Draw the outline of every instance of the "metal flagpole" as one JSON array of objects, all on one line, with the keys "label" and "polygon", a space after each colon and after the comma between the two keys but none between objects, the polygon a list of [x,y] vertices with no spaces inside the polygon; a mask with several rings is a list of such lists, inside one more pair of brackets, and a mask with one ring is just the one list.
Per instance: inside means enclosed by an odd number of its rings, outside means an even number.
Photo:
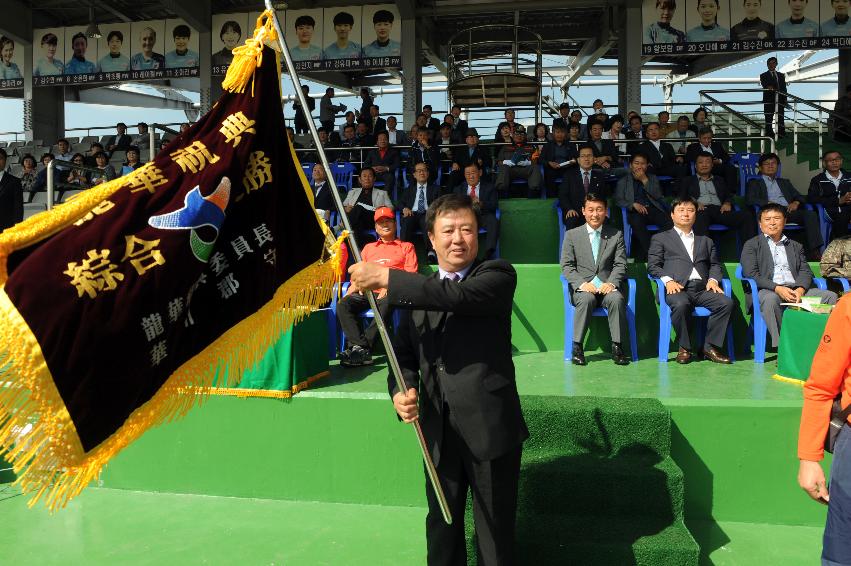
[{"label": "metal flagpole", "polygon": [[[272,13],[272,21],[278,36],[278,42],[294,87],[295,92],[307,122],[317,153],[326,172],[327,181],[331,187],[331,193],[343,224],[344,229],[348,231],[348,243],[354,259],[358,262],[362,261],[362,257],[336,185],[327,156],[318,136],[318,132],[313,119],[308,113],[309,106],[301,87],[299,79],[275,11],[270,0],[265,0],[266,9]],[[426,469],[444,518],[448,525],[452,523],[452,517],[434,465],[428,450],[419,421],[413,423]],[[397,357],[391,343],[387,329],[381,316],[375,316],[374,320],[386,352],[389,366],[394,376],[398,388],[403,394],[407,391]],[[379,313],[376,301],[372,292],[367,292],[366,297],[373,312]]]}]

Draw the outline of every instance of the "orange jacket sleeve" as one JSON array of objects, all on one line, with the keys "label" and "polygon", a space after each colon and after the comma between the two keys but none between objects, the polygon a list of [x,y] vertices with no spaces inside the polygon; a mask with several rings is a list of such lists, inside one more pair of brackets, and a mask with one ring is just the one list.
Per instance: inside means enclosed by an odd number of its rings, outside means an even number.
[{"label": "orange jacket sleeve", "polygon": [[809,377],[804,386],[804,401],[799,433],[798,450],[798,458],[804,460],[819,461],[823,459],[823,446],[829,423],[832,404],[835,397],[841,390],[843,407],[851,402],[851,296],[845,296],[837,304],[830,316],[812,364]]}]

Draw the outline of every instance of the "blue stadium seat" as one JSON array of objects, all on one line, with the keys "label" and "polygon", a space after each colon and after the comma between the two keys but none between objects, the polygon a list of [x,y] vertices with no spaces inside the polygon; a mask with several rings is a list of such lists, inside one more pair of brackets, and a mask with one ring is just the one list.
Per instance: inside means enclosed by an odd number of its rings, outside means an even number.
[{"label": "blue stadium seat", "polygon": [[[632,229],[628,222],[627,208],[621,206],[623,227],[624,239],[626,250],[627,257],[631,257]],[[646,228],[650,232],[660,232],[660,226],[653,224],[648,224]]]},{"label": "blue stadium seat", "polygon": [[[564,332],[564,360],[569,361],[572,357],[572,345],[574,340],[573,329],[575,307],[572,302],[571,285],[562,273],[560,279],[562,284],[564,305],[564,321],[565,325]],[[632,361],[638,361],[637,337],[635,323],[635,308],[636,280],[628,277],[627,281],[628,285],[627,308],[626,316],[629,335]],[[592,316],[607,317],[608,313],[607,309],[599,307],[592,312]]]},{"label": "blue stadium seat", "polygon": [[[757,164],[759,159],[759,154],[747,153],[745,154],[739,154],[737,161],[739,172],[739,180],[740,184],[739,191],[739,196],[745,196],[747,182],[751,179],[760,177]],[[778,175],[780,174],[779,167],[778,169]]]},{"label": "blue stadium seat", "polygon": [[[671,316],[671,310],[665,299],[665,286],[660,279],[653,278],[648,273],[648,278],[657,285],[657,298],[659,305],[659,315],[658,362],[667,362],[669,353],[672,327]],[[699,318],[696,322],[697,326],[696,342],[698,349],[702,348],[705,331],[705,320],[710,314],[709,310],[703,307],[695,307],[692,316]],[[726,339],[728,355],[731,361],[735,361],[734,352],[732,320],[727,329]],[[729,279],[723,278],[721,283],[725,296],[732,297],[732,287]]]},{"label": "blue stadium seat", "polygon": [[[328,322],[329,326],[329,339],[331,343],[329,350],[332,354],[330,359],[335,359],[337,353],[345,350],[346,344],[346,338],[339,325],[337,319],[337,306],[339,299],[345,296],[349,286],[349,282],[343,282],[338,300],[337,286],[335,286],[332,296]],[[376,317],[372,309],[368,309],[359,315],[361,321],[369,321]],[[398,328],[401,314],[399,309],[395,309],[392,316],[392,324],[394,329]]]},{"label": "blue stadium seat", "polygon": [[305,162],[300,164],[303,171],[308,182],[312,182],[312,173],[315,163]]},{"label": "blue stadium seat", "polygon": [[338,187],[347,191],[351,190],[353,183],[353,179],[356,168],[352,163],[346,162],[335,162],[330,165],[332,171],[331,172]]},{"label": "blue stadium seat", "polygon": [[[818,212],[821,234],[825,247],[830,241],[832,229],[832,220],[828,216],[824,208],[821,204],[815,205]],[[851,226],[850,222],[848,226]]]}]

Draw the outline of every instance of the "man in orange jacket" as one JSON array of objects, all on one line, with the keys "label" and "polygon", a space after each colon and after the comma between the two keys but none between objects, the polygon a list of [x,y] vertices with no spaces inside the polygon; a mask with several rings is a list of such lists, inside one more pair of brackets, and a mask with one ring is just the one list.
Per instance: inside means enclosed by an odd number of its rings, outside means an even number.
[{"label": "man in orange jacket", "polygon": [[798,477],[799,486],[813,499],[828,506],[828,514],[823,541],[822,566],[851,565],[851,537],[847,528],[851,520],[851,431],[847,422],[840,432],[835,444],[830,479],[829,490],[820,461],[824,458],[824,441],[828,430],[833,400],[841,391],[843,408],[851,402],[851,305],[851,297],[846,296],[838,302],[829,319],[811,367],[809,378],[804,387],[804,402],[799,434],[798,455],[800,462]]}]

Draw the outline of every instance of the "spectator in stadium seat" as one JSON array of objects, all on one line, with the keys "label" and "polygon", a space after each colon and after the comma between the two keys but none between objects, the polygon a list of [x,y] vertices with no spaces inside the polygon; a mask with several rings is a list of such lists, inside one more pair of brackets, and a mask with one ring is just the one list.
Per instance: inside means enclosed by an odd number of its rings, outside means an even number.
[{"label": "spectator in stadium seat", "polygon": [[515,120],[515,111],[509,108],[504,111],[505,120],[499,123],[495,133],[494,140],[498,142],[504,141],[504,135],[503,131],[505,126],[507,126],[512,137],[516,128],[519,124]]},{"label": "spectator in stadium seat", "polygon": [[30,193],[38,177],[37,163],[34,157],[30,154],[25,154],[21,161],[22,169],[20,179],[23,192]]},{"label": "spectator in stadium seat", "polygon": [[380,116],[380,109],[378,105],[372,104],[370,107],[370,116],[372,128],[370,133],[374,137],[378,132],[387,130],[386,120]]},{"label": "spectator in stadium seat", "polygon": [[593,122],[589,127],[589,142],[594,154],[594,164],[608,171],[609,169],[613,174],[615,169],[623,173],[619,164],[619,153],[615,145],[611,140],[603,139],[603,124],[599,122]]},{"label": "spectator in stadium seat", "polygon": [[479,219],[478,227],[486,229],[484,245],[484,259],[493,259],[499,237],[500,220],[495,216],[498,208],[498,193],[493,185],[481,180],[481,170],[476,162],[471,162],[465,166],[464,171],[465,182],[457,186],[454,191],[455,194],[466,195],[472,199],[474,208],[477,212]]},{"label": "spectator in stadium seat", "polygon": [[[346,106],[342,104],[338,105],[333,104],[332,99],[335,93],[334,89],[330,87],[326,89],[324,96],[320,100],[320,124],[330,133],[334,131],[334,123],[336,113],[346,111]],[[354,123],[354,115],[353,112],[351,122]]]},{"label": "spectator in stadium seat", "polygon": [[403,130],[397,130],[397,121],[396,117],[391,115],[386,119],[388,138],[389,143],[394,146],[400,146],[409,145],[409,141],[406,134]]},{"label": "spectator in stadium seat", "polygon": [[742,273],[744,277],[755,279],[758,290],[758,297],[747,294],[747,306],[760,309],[766,324],[772,347],[778,346],[783,308],[780,303],[800,303],[803,296],[819,297],[823,304],[836,304],[837,295],[831,291],[823,290],[813,287],[813,274],[806,260],[803,247],[783,234],[786,222],[786,208],[776,203],[769,203],[759,212],[759,223],[763,234],[749,239],[743,246],[741,256]]},{"label": "spectator in stadium seat", "polygon": [[106,151],[111,155],[116,151],[125,151],[131,146],[132,138],[126,133],[127,127],[125,123],[119,122],[116,126],[116,134],[106,139]]},{"label": "spectator in stadium seat", "polygon": [[[345,351],[340,353],[340,364],[345,367],[354,367],[372,364],[371,351],[377,336],[377,326],[373,320],[366,329],[362,331],[358,315],[371,308],[366,296],[352,283],[349,287],[345,296],[337,303],[337,317],[349,344]],[[392,209],[385,207],[378,207],[374,213],[374,228],[378,236],[378,240],[365,245],[362,250],[362,258],[364,262],[376,263],[391,269],[398,269],[413,273],[418,272],[418,263],[414,245],[397,238],[395,216]],[[374,293],[379,315],[389,328],[392,311],[386,297],[387,288],[374,291],[365,291]]]},{"label": "spectator in stadium seat", "polygon": [[713,161],[712,174],[721,176],[724,180],[728,189],[732,192],[736,192],[735,188],[739,186],[737,179],[737,169],[731,164],[729,155],[721,143],[713,141],[713,132],[711,128],[706,127],[701,130],[698,135],[698,141],[689,145],[687,149],[685,158],[688,163],[694,163],[698,155],[702,153],[710,153],[713,157]]},{"label": "spectator in stadium seat", "polygon": [[806,199],[792,184],[790,180],[777,176],[780,162],[779,157],[774,153],[768,153],[760,156],[758,165],[761,176],[748,181],[746,189],[746,201],[749,206],[755,206],[764,207],[771,203],[778,204],[786,209],[786,221],[804,226],[807,244],[805,248],[808,254],[813,260],[817,260],[823,241],[820,229],[818,214],[806,208]]},{"label": "spectator in stadium seat", "polygon": [[582,114],[578,109],[572,111],[570,117],[570,123],[568,127],[568,132],[570,132],[570,124],[577,124],[579,127],[578,137],[583,141],[587,140],[587,125],[583,122],[582,118]]},{"label": "spectator in stadium seat", "polygon": [[581,135],[584,125],[574,122],[570,122],[568,128],[568,140],[576,146],[580,143],[583,143],[587,140]]},{"label": "spectator in stadium seat", "polygon": [[375,138],[370,134],[368,121],[359,121],[356,127],[356,132],[355,136],[356,144],[360,147],[371,147],[375,146]]},{"label": "spectator in stadium seat", "polygon": [[581,225],[585,222],[582,211],[587,195],[592,193],[601,198],[606,198],[608,193],[606,182],[606,174],[598,168],[594,169],[594,157],[593,148],[587,144],[580,147],[576,167],[567,168],[564,172],[563,180],[558,189],[558,202],[564,216],[565,229],[569,230]]},{"label": "spectator in stadium seat", "polygon": [[683,163],[683,158],[676,155],[673,148],[669,143],[661,141],[657,122],[651,122],[647,124],[645,131],[646,140],[638,145],[637,151],[644,153],[649,158],[650,166],[650,172],[658,176],[669,176],[674,178],[674,184],[676,188],[678,180],[684,177],[688,174],[688,169]]},{"label": "spectator in stadium seat", "polygon": [[535,125],[534,131],[534,135],[531,141],[536,142],[543,144],[549,142],[551,138],[548,127],[542,122]]},{"label": "spectator in stadium seat", "polygon": [[138,122],[137,127],[138,131],[137,135],[132,137],[130,145],[138,149],[146,149],[150,148],[150,135],[148,129],[148,124],[144,122]]},{"label": "spectator in stadium seat", "polygon": [[520,178],[527,179],[529,196],[540,194],[540,187],[542,182],[540,169],[537,164],[536,148],[526,143],[526,135],[525,128],[519,124],[514,131],[512,145],[502,147],[496,161],[499,167],[495,184],[498,192],[503,191],[508,192],[512,180]]},{"label": "spectator in stadium seat", "polygon": [[596,122],[600,122],[605,127],[608,117],[604,107],[604,102],[600,98],[593,100],[592,107],[592,111],[589,115],[586,121],[586,131],[590,131],[591,125]]},{"label": "spectator in stadium seat", "polygon": [[336,205],[332,193],[331,185],[327,181],[327,176],[324,167],[321,163],[317,163],[313,168],[311,176],[312,177],[311,184],[313,190],[314,200],[314,207],[326,223],[330,221],[331,213],[336,210]]},{"label": "spectator in stadium seat", "polygon": [[[619,140],[626,139],[625,133],[623,133],[624,119],[621,115],[616,114],[609,120],[609,130],[605,131],[602,136],[603,139],[614,140]],[[617,149],[620,154],[628,153],[626,144],[622,143],[615,143]]]},{"label": "spectator in stadium seat", "polygon": [[697,136],[698,132],[704,127],[708,127],[711,125],[707,122],[708,114],[708,110],[703,107],[699,107],[693,111],[693,122],[688,128]]},{"label": "spectator in stadium seat", "polygon": [[154,29],[147,26],[143,28],[140,38],[141,51],[135,54],[131,58],[131,70],[148,70],[161,69],[165,68],[165,59],[162,54],[154,52],[154,47],[156,43],[156,33]]},{"label": "spectator in stadium seat", "polygon": [[636,114],[629,118],[629,128],[625,134],[625,139],[645,139],[645,134],[641,116]]},{"label": "spectator in stadium seat", "polygon": [[[511,129],[509,125],[503,124],[499,129],[499,134],[500,138],[494,141],[498,143],[513,143],[513,139]],[[499,148],[497,146],[496,150],[498,154]]]},{"label": "spectator in stadium seat", "polygon": [[337,153],[337,161],[341,161],[353,163],[360,161],[358,151],[351,148],[355,148],[358,146],[355,133],[354,125],[348,124],[344,128],[343,137],[339,145],[340,148],[346,148],[346,151],[341,151]]},{"label": "spectator in stadium seat", "polygon": [[6,170],[7,153],[4,148],[0,148],[0,230],[6,229],[23,220],[23,194],[21,181]]},{"label": "spectator in stadium seat", "polygon": [[676,0],[656,0],[655,5],[658,15],[657,21],[650,24],[644,31],[644,43],[649,45],[656,44],[667,44],[669,43],[680,44],[685,42],[685,33],[674,28],[671,24],[676,8]]},{"label": "spectator in stadium seat", "polygon": [[102,144],[98,142],[92,142],[89,149],[84,157],[85,166],[93,168],[97,166],[96,157],[98,153],[104,153],[104,148]]},{"label": "spectator in stadium seat", "polygon": [[199,54],[189,48],[189,43],[191,35],[191,31],[188,25],[180,24],[173,29],[174,50],[166,53],[165,58],[166,68],[179,68],[198,67],[200,63]]},{"label": "spectator in stadium seat", "polygon": [[670,113],[663,110],[657,114],[661,137],[667,137],[669,133],[676,130],[676,125],[670,122]]},{"label": "spectator in stadium seat", "polygon": [[[88,173],[84,170],[73,166],[65,179],[65,183],[78,186],[81,188],[89,188],[89,182]],[[74,165],[81,167],[85,165],[84,160],[84,156],[80,153],[75,153],[71,160]]]},{"label": "spectator in stadium seat", "polygon": [[649,162],[647,157],[639,151],[632,155],[630,162],[630,174],[623,177],[617,183],[614,195],[615,206],[627,208],[627,220],[632,229],[633,243],[633,257],[639,261],[646,260],[650,244],[650,235],[647,229],[647,225],[656,224],[662,231],[670,229],[673,225],[668,204],[664,201],[662,191],[657,176],[647,172]]},{"label": "spectator in stadium seat", "polygon": [[851,279],[851,236],[847,235],[841,237],[835,238],[827,245],[821,258],[820,265],[820,272],[823,278],[833,278],[837,277]]},{"label": "spectator in stadium seat", "polygon": [[339,126],[338,131],[345,140],[345,129],[347,126],[351,126],[356,129],[357,125],[355,118],[355,113],[352,111],[347,111],[344,116],[344,122]]},{"label": "spectator in stadium seat", "polygon": [[[232,50],[239,45],[242,36],[242,32],[240,24],[233,20],[228,20],[222,24],[220,31],[220,39],[223,44],[223,48],[212,55],[212,65],[220,67],[228,66],[232,63],[233,57]],[[298,45],[291,48],[293,60],[300,61],[305,59],[295,58],[298,50]],[[317,49],[318,54],[317,61],[321,56],[321,50]],[[296,25],[296,33],[298,36],[298,25]]]},{"label": "spectator in stadium seat", "polygon": [[753,217],[748,209],[735,210],[732,201],[734,192],[730,190],[722,177],[713,174],[713,155],[707,152],[702,152],[696,157],[695,164],[696,174],[683,179],[680,199],[690,198],[698,204],[694,224],[694,232],[699,235],[708,235],[709,224],[720,224],[737,231],[741,242],[745,242],[756,234]]},{"label": "spectator in stadium seat", "polygon": [[62,60],[55,58],[58,45],[58,39],[56,35],[52,33],[47,33],[42,36],[40,43],[43,55],[36,63],[33,70],[33,75],[36,77],[59,75],[63,74],[64,68],[64,64]]},{"label": "spectator in stadium seat", "polygon": [[559,105],[559,116],[553,120],[552,129],[554,131],[556,126],[560,125],[567,131],[568,126],[570,121],[570,105],[566,102],[564,102]]},{"label": "spectator in stadium seat", "polygon": [[594,309],[600,306],[607,309],[612,350],[611,357],[616,365],[629,365],[629,360],[621,346],[624,335],[627,331],[625,289],[627,260],[623,235],[619,230],[605,223],[607,208],[606,198],[589,192],[583,201],[582,212],[585,225],[569,230],[565,235],[562,246],[560,263],[563,275],[572,285],[572,301],[575,307],[573,326],[572,364],[583,366],[587,364],[583,347],[584,337]]},{"label": "spectator in stadium seat", "polygon": [[435,183],[437,179],[438,169],[440,166],[440,156],[438,147],[432,143],[428,129],[422,128],[418,128],[416,141],[412,146],[410,154],[410,173],[417,163],[426,163],[429,169],[429,183]]},{"label": "spectator in stadium seat", "polygon": [[137,148],[130,146],[132,147],[128,148],[125,155],[126,159],[125,163],[123,164],[121,174],[124,175],[133,171],[138,168],[142,165],[139,158],[139,151]]},{"label": "spectator in stadium seat", "polygon": [[19,68],[16,63],[11,61],[14,55],[15,43],[11,38],[4,36],[0,36],[0,80],[19,79],[23,78]]},{"label": "spectator in stadium seat", "polygon": [[451,124],[443,123],[440,129],[440,134],[436,144],[439,150],[440,158],[441,162],[452,161],[453,148],[450,146],[456,142],[452,135]]},{"label": "spectator in stadium seat", "polygon": [[389,144],[387,131],[382,130],[377,133],[376,140],[377,148],[372,149],[365,155],[363,166],[365,167],[372,168],[376,175],[376,180],[384,183],[384,188],[390,195],[394,194],[397,171],[400,165],[400,159],[398,150]]},{"label": "spectator in stadium seat", "polygon": [[[808,0],[787,0],[790,17],[777,22],[775,26],[775,35],[777,39],[802,38],[816,38],[819,34],[819,26],[817,22],[805,17],[804,12],[808,4]],[[778,4],[783,0],[777,0]],[[777,13],[779,20],[779,10]]]},{"label": "spectator in stadium seat", "polygon": [[760,83],[763,90],[763,100],[765,120],[765,135],[773,137],[775,133],[773,127],[774,117],[776,112],[778,120],[777,135],[781,137],[785,136],[785,107],[787,100],[785,74],[776,70],[778,62],[776,57],[770,57],[766,62],[768,70],[760,74]]},{"label": "spectator in stadium seat", "polygon": [[842,141],[844,142],[851,141],[851,84],[847,84],[845,89],[846,93],[835,102],[834,112],[846,120],[831,118],[833,129],[833,139],[836,141]]},{"label": "spectator in stadium seat", "polygon": [[422,112],[426,117],[426,121],[425,125],[430,131],[432,139],[434,139],[438,132],[440,127],[440,122],[437,118],[432,116],[433,112],[432,104],[427,104],[422,106]]},{"label": "spectator in stadium seat", "polygon": [[101,151],[94,156],[98,172],[92,172],[90,176],[90,184],[93,186],[101,184],[115,179],[117,175],[113,167],[109,162],[107,154]]},{"label": "spectator in stadium seat", "polygon": [[98,60],[97,72],[108,73],[130,71],[131,67],[130,58],[123,54],[121,50],[123,43],[123,33],[118,30],[111,30],[107,37],[107,44],[110,51]]},{"label": "spectator in stadium seat", "polygon": [[449,187],[453,188],[463,182],[464,178],[464,170],[469,163],[474,162],[478,165],[480,170],[491,167],[492,162],[489,156],[489,151],[479,146],[479,136],[476,128],[467,128],[465,140],[467,148],[457,148],[453,155],[453,162],[451,166],[450,181]]},{"label": "spectator in stadium seat", "polygon": [[86,54],[88,43],[88,39],[84,33],[77,33],[72,38],[72,45],[73,55],[64,66],[64,75],[93,74],[97,72],[97,65],[93,62],[86,59]]},{"label": "spectator in stadium seat", "polygon": [[[455,126],[455,117],[451,114],[447,114],[444,116],[444,120],[441,126],[441,131],[445,126],[449,126],[449,136],[453,144],[459,144],[464,143],[464,136],[461,134],[462,130],[458,130]],[[466,131],[466,127],[465,129],[462,131]]]},{"label": "spectator in stadium seat", "polygon": [[733,363],[721,351],[734,304],[732,299],[724,294],[721,285],[723,274],[712,239],[695,233],[692,228],[696,217],[697,204],[691,198],[673,200],[671,216],[675,228],[656,234],[652,237],[648,256],[647,271],[651,276],[662,281],[666,291],[665,299],[671,309],[671,322],[676,332],[679,343],[679,349],[676,359],[677,363],[684,364],[691,362],[690,319],[696,305],[710,310],[705,339],[702,349],[703,357],[715,363],[728,364]]},{"label": "spectator in stadium seat", "polygon": [[425,163],[419,163],[414,166],[413,176],[415,181],[407,186],[403,191],[400,199],[399,206],[402,210],[400,238],[406,242],[414,242],[415,233],[418,228],[423,239],[429,263],[434,264],[437,259],[429,238],[426,223],[426,212],[431,203],[440,196],[440,189],[437,185],[428,183],[429,170]]},{"label": "spectator in stadium seat", "polygon": [[[55,155],[55,159],[65,162],[69,162],[73,160],[74,155],[70,150],[70,145],[67,139],[62,138],[57,141],[57,152]],[[57,163],[56,170],[66,172],[70,171],[70,166],[63,163],[61,165]]]},{"label": "spectator in stadium seat", "polygon": [[[698,43],[705,42],[717,42],[728,41],[730,38],[730,30],[718,24],[718,13],[721,8],[719,0],[697,0],[697,10],[700,20],[699,24],[687,32],[685,41]],[[730,6],[726,2],[725,5]]]},{"label": "spectator in stadium seat", "polygon": [[558,189],[556,182],[557,178],[564,176],[569,167],[576,164],[578,153],[575,145],[567,141],[566,129],[561,123],[557,123],[553,130],[553,140],[543,146],[539,159],[544,169],[544,181],[548,194],[556,194]]},{"label": "spectator in stadium seat", "polygon": [[467,121],[461,118],[461,106],[457,104],[454,104],[450,111],[454,119],[453,126],[453,131],[455,132],[459,139],[466,139],[466,132],[469,126]]},{"label": "spectator in stadium seat", "polygon": [[762,6],[762,0],[743,0],[742,4],[745,16],[743,20],[739,23],[734,25],[731,30],[731,39],[737,41],[774,40],[774,25],[759,18],[759,12]]},{"label": "spectator in stadium seat", "polygon": [[687,116],[678,117],[675,130],[671,132],[665,137],[674,148],[677,155],[685,156],[687,147],[692,141],[697,139],[696,133],[690,129],[690,122]]},{"label": "spectator in stadium seat", "polygon": [[813,204],[822,205],[831,223],[831,238],[845,236],[848,232],[848,225],[851,220],[851,174],[842,169],[843,157],[838,150],[827,150],[822,158],[824,171],[812,178],[808,190],[808,201]]},{"label": "spectator in stadium seat", "polygon": [[386,207],[393,208],[393,204],[387,192],[374,187],[375,173],[371,168],[366,167],[361,170],[359,177],[360,187],[354,187],[347,194],[343,204],[350,221],[357,243],[362,246],[369,242],[374,240],[370,232],[373,228],[373,213],[380,207]]},{"label": "spectator in stadium seat", "polygon": [[312,120],[312,114],[315,109],[315,102],[309,95],[309,85],[301,85],[302,92],[304,93],[308,106],[308,113],[306,116],[299,101],[295,100],[293,104],[294,116],[294,124],[296,132],[300,134],[305,134],[309,133],[309,129],[308,120]]}]

